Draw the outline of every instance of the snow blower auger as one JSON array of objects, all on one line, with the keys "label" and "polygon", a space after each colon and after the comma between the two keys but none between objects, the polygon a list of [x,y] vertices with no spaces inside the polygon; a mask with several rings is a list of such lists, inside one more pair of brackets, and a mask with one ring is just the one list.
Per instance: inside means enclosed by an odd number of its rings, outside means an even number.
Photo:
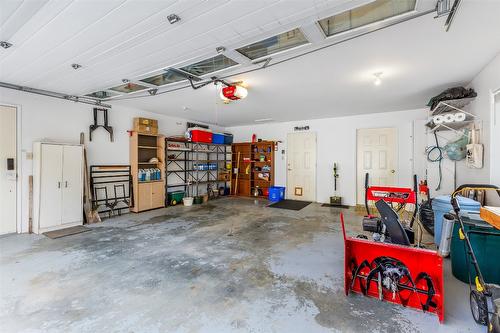
[{"label": "snow blower auger", "polygon": [[[401,305],[437,315],[441,324],[444,320],[444,295],[442,258],[434,251],[411,247],[406,233],[400,223],[396,224],[392,223],[381,213],[383,222],[388,225],[388,240],[393,243],[377,242],[360,238],[346,237],[343,214],[340,214],[345,247],[344,270],[344,284],[345,294],[348,295],[350,291]],[[386,205],[397,218],[397,214],[381,199],[377,206]]]}]

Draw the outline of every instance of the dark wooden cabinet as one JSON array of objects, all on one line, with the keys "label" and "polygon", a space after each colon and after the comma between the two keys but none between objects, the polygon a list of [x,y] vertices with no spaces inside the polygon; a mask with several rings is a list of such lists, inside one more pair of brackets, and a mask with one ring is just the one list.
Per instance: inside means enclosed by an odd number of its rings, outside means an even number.
[{"label": "dark wooden cabinet", "polygon": [[236,143],[232,145],[232,171],[231,194],[239,196],[247,196],[268,197],[268,188],[274,186],[275,170],[275,151],[276,143],[273,141],[263,141],[254,143]]}]

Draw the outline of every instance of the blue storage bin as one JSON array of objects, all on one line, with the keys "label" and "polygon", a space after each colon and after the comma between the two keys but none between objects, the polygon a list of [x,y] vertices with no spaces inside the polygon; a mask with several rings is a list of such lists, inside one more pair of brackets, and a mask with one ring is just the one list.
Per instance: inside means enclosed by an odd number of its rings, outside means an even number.
[{"label": "blue storage bin", "polygon": [[225,138],[224,134],[218,133],[213,133],[212,139],[212,143],[217,144],[224,144],[225,142]]},{"label": "blue storage bin", "polygon": [[285,199],[285,187],[275,186],[269,188],[269,192],[268,199],[272,202],[277,202]]},{"label": "blue storage bin", "polygon": [[[441,239],[442,229],[442,223],[443,215],[450,212],[453,208],[451,204],[451,195],[444,195],[436,197],[432,200],[432,208],[434,212],[434,242],[438,247]],[[460,208],[462,213],[472,212],[479,213],[480,209],[480,203],[474,200],[460,196],[457,196]]]},{"label": "blue storage bin", "polygon": [[225,133],[223,134],[224,136],[224,144],[232,144],[233,142],[233,135],[229,133]]}]

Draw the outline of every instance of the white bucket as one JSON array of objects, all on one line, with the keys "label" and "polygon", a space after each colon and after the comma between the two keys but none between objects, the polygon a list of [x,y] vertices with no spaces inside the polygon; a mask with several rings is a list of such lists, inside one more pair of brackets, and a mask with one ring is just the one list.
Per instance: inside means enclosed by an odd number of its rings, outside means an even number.
[{"label": "white bucket", "polygon": [[192,206],[193,204],[193,199],[195,198],[191,197],[185,197],[184,196],[183,201],[184,206]]}]

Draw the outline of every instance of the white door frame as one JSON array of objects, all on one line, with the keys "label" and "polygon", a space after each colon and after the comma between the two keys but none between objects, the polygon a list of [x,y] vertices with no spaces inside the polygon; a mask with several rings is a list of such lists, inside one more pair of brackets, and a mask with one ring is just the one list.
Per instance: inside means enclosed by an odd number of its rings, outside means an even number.
[{"label": "white door frame", "polygon": [[[400,184],[399,173],[399,141],[398,143],[399,128],[397,127],[380,126],[378,127],[360,128],[356,128],[355,135],[355,148],[356,146],[355,155],[355,166],[356,170],[355,174],[356,180],[355,203],[355,205],[358,205],[358,191],[359,187],[358,178],[358,139],[358,131],[366,129],[383,129],[390,128],[394,129],[396,134],[395,151],[394,169],[396,174],[395,179],[396,185]],[[363,187],[364,185],[364,177],[363,179]],[[413,143],[412,146],[413,148]]]},{"label": "white door frame", "polygon": [[[22,163],[21,152],[22,154],[21,127],[22,121],[21,117],[22,113],[21,106],[17,104],[13,104],[1,102],[0,103],[1,106],[16,108],[16,161],[15,161],[17,177],[16,182],[16,233],[23,233],[22,224],[22,181],[23,183]],[[26,233],[29,230],[25,230]]]},{"label": "white door frame", "polygon": [[[490,126],[489,130],[490,136],[488,144],[493,143],[491,136],[496,126],[500,126],[500,119],[496,119],[496,105],[495,101],[497,94],[500,98],[500,87],[497,88],[490,91]],[[489,154],[490,164],[492,160],[493,161],[494,148],[496,148],[492,145],[490,145]],[[492,165],[490,165],[490,169],[489,182],[492,183],[493,181],[493,171]],[[497,184],[492,184],[495,185],[499,185]]]},{"label": "white door frame", "polygon": [[[286,151],[285,176],[286,186],[288,186],[288,172],[289,152],[289,148],[288,135],[292,134],[309,133],[314,133],[316,138],[315,148],[315,152],[316,158],[314,162],[315,175],[314,180],[314,184],[315,188],[313,192],[314,196],[313,197],[313,202],[317,202],[317,193],[318,189],[317,178],[317,169],[318,151],[317,132],[313,131],[307,131],[305,132],[291,132],[287,133]],[[285,190],[288,191],[288,188]]]}]

